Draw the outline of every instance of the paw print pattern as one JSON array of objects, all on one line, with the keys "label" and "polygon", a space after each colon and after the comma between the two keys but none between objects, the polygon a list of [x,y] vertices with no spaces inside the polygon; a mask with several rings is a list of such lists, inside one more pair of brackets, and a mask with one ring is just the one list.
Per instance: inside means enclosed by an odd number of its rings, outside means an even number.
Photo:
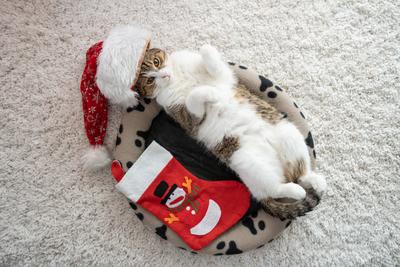
[{"label": "paw print pattern", "polygon": [[226,255],[230,255],[239,254],[243,252],[242,250],[238,249],[235,241],[230,241],[228,247],[227,251],[225,253]]},{"label": "paw print pattern", "polygon": [[308,132],[307,139],[306,137],[305,142],[307,145],[308,146],[312,149],[314,149],[314,143],[313,138],[311,132]]},{"label": "paw print pattern", "polygon": [[139,137],[143,139],[141,140],[138,138],[136,138],[134,142],[135,142],[135,146],[140,147],[142,147],[149,134],[149,131],[140,131],[140,130],[136,132],[137,137]]},{"label": "paw print pattern", "polygon": [[139,210],[138,212],[138,208],[136,204],[130,201],[129,204],[132,209],[133,209],[136,216],[141,222],[142,220],[143,222],[144,218],[143,212],[142,214]]},{"label": "paw print pattern", "polygon": [[256,235],[260,232],[257,231],[264,231],[266,227],[264,220],[260,219],[258,221],[258,212],[257,210],[251,214],[243,219],[242,220],[242,224],[249,230],[252,235]]},{"label": "paw print pattern", "polygon": [[227,243],[229,244],[226,246],[226,242],[224,241],[219,242],[216,247],[218,251],[219,250],[222,251],[223,249],[227,247],[228,248],[224,251],[226,252],[219,252],[214,254],[214,256],[229,255],[239,254],[243,252],[243,251],[238,248],[236,242],[237,241],[231,240]]},{"label": "paw print pattern", "polygon": [[[140,148],[144,146],[144,143],[149,134],[149,132],[147,131],[143,131],[139,130],[136,132],[136,136],[134,140],[134,144],[133,145]],[[118,146],[121,144],[122,140],[120,136],[118,135],[117,134],[116,142],[116,146]],[[131,161],[127,161],[126,164],[127,169],[129,169],[133,164],[133,162]],[[124,128],[122,124],[120,124],[119,130],[119,134],[122,134]]]},{"label": "paw print pattern", "polygon": [[142,141],[138,139],[135,139],[135,142],[134,142],[137,147],[141,147],[142,145]]},{"label": "paw print pattern", "polygon": [[167,226],[163,224],[162,226],[155,228],[155,230],[156,234],[162,238],[162,239],[167,240],[166,231],[167,233]]},{"label": "paw print pattern", "polygon": [[121,144],[121,140],[120,136],[117,136],[116,141],[116,146],[119,146]]},{"label": "paw print pattern", "polygon": [[135,214],[140,221],[143,221],[144,217],[144,215],[142,213],[138,212],[139,213],[135,213]]},{"label": "paw print pattern", "polygon": [[133,162],[129,161],[126,163],[126,166],[128,169],[132,167],[133,166]]},{"label": "paw print pattern", "polygon": [[[163,239],[165,240],[169,240],[168,239],[166,234],[168,229],[166,225],[162,224],[161,226],[157,227],[155,227],[155,233]],[[144,214],[141,212],[140,211],[139,207],[133,202],[129,201],[129,204],[132,209],[133,209],[136,216],[139,220],[143,222],[144,218]],[[185,249],[186,248],[180,247],[181,249]]]},{"label": "paw print pattern", "polygon": [[267,94],[268,97],[271,98],[276,98],[277,97],[277,93],[273,91],[269,91]]},{"label": "paw print pattern", "polygon": [[264,92],[269,88],[273,86],[273,83],[268,79],[263,76],[259,75],[259,79],[261,80],[260,91],[263,92]]}]

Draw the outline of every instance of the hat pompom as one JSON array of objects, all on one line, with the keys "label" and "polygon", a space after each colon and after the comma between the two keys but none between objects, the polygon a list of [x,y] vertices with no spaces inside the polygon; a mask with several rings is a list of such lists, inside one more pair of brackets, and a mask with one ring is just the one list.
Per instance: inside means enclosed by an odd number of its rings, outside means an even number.
[{"label": "hat pompom", "polygon": [[102,168],[109,165],[111,162],[110,154],[105,146],[101,145],[102,146],[91,146],[84,156],[82,157],[83,161],[83,165],[84,169],[90,171],[94,171]]}]

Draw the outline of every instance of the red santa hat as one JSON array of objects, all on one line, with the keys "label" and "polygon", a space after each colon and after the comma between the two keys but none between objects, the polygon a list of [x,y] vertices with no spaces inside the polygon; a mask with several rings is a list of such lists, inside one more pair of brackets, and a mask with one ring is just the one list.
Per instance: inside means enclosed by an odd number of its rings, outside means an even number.
[{"label": "red santa hat", "polygon": [[107,127],[108,113],[108,100],[123,107],[134,106],[138,104],[138,94],[133,89],[139,75],[144,55],[150,44],[150,33],[143,29],[131,26],[121,26],[113,29],[105,40],[95,44],[89,48],[86,54],[86,64],[82,75],[80,87],[82,98],[82,102],[84,118],[84,124],[91,148],[83,157],[85,169],[93,170],[101,168],[110,164],[111,160],[107,148],[103,145]]}]

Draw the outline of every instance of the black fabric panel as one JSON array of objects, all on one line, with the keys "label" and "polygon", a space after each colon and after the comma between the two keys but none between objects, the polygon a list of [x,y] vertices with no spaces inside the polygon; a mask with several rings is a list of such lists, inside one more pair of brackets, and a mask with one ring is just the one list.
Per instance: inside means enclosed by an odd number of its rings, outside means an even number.
[{"label": "black fabric panel", "polygon": [[166,149],[187,169],[196,176],[205,180],[233,180],[240,181],[237,175],[224,164],[218,160],[215,156],[208,152],[204,147],[188,136],[180,126],[170,117],[163,111],[153,120],[151,127],[148,132],[148,136],[145,140],[145,146],[148,147],[153,140],[157,142]]}]

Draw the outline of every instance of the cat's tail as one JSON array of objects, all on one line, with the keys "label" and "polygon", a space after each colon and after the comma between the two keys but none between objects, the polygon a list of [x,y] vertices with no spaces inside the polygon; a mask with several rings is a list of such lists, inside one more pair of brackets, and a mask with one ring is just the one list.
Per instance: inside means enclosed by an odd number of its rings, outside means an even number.
[{"label": "cat's tail", "polygon": [[300,216],[304,216],[308,212],[313,210],[319,203],[321,198],[327,187],[325,178],[321,175],[312,171],[300,177],[297,175],[303,172],[291,172],[289,176],[287,176],[291,182],[295,182],[300,184],[306,191],[306,197],[303,199],[297,201],[291,202],[288,200],[279,200],[270,198],[265,200],[261,203],[266,211],[272,215],[281,219],[293,219]]}]

